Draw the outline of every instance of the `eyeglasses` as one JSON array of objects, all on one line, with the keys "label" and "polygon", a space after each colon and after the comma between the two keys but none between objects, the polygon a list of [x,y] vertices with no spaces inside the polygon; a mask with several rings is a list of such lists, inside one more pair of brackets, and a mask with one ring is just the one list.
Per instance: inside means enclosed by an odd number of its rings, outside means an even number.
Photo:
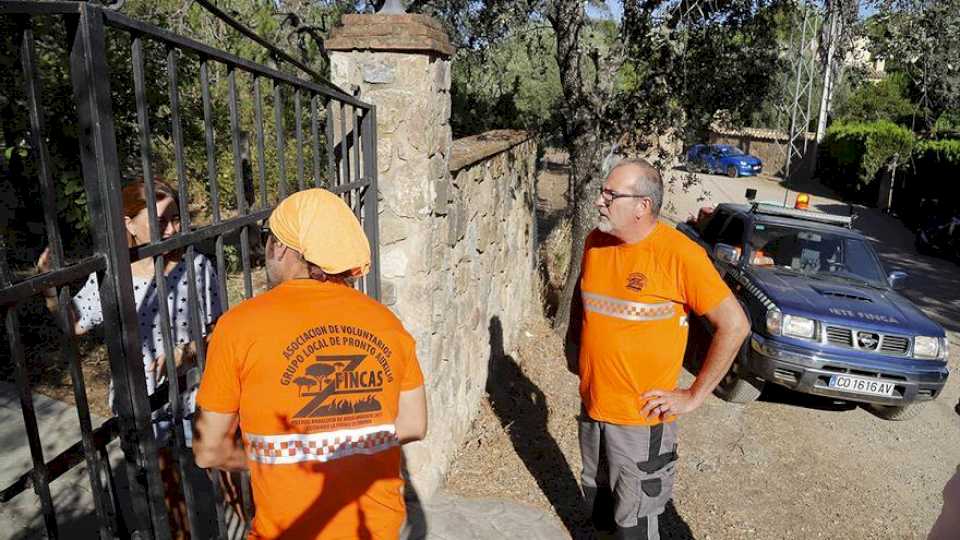
[{"label": "eyeglasses", "polygon": [[173,225],[179,227],[181,222],[180,216],[175,215],[168,218],[164,216],[158,216],[157,221],[157,225],[158,229],[161,233],[165,231],[169,225]]},{"label": "eyeglasses", "polygon": [[601,188],[600,193],[605,206],[609,206],[614,200],[622,198],[651,198],[647,195],[629,194],[621,193],[605,188]]}]

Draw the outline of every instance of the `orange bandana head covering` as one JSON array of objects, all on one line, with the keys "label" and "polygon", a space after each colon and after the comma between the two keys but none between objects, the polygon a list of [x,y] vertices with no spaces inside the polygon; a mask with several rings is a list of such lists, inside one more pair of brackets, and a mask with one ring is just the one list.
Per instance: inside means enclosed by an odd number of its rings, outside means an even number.
[{"label": "orange bandana head covering", "polygon": [[363,275],[369,270],[371,255],[369,243],[358,220],[346,203],[338,196],[324,189],[315,188],[294,193],[279,203],[271,214],[269,221],[270,230],[281,243],[301,253],[305,260],[315,265],[328,274],[337,274],[352,270],[354,275]]}]

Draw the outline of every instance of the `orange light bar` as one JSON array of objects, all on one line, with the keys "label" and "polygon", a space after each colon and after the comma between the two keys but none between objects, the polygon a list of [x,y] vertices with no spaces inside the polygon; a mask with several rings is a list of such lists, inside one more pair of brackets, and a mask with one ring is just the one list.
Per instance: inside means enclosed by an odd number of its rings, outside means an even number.
[{"label": "orange light bar", "polygon": [[808,209],[810,201],[810,196],[805,193],[801,193],[796,196],[795,209]]}]

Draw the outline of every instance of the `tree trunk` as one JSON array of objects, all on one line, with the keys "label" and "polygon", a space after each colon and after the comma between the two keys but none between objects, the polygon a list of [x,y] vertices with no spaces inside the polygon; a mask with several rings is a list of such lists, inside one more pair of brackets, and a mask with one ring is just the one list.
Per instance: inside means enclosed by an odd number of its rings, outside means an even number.
[{"label": "tree trunk", "polygon": [[564,143],[569,153],[570,173],[570,186],[567,195],[567,218],[571,220],[571,255],[565,284],[559,299],[558,308],[554,321],[554,329],[561,334],[565,332],[570,314],[570,305],[578,279],[585,237],[593,227],[596,214],[593,204],[602,181],[599,174],[599,165],[601,158],[601,143],[597,132],[599,121],[592,97],[586,88],[582,70],[583,53],[580,48],[580,34],[586,21],[583,2],[576,0],[556,0],[549,18],[557,41],[557,59],[564,100]]}]

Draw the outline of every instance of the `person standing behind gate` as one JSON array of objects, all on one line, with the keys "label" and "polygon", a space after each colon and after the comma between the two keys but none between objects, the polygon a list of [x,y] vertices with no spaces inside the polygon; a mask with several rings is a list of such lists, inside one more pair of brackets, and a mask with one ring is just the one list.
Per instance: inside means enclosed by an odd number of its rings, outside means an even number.
[{"label": "person standing behind gate", "polygon": [[[750,328],[745,314],[702,248],[679,232],[657,221],[664,189],[659,172],[644,160],[623,160],[611,170],[596,201],[600,225],[586,239],[578,291],[571,312],[566,351],[572,370],[579,374],[582,405],[579,435],[583,466],[581,481],[585,501],[597,527],[604,529],[612,512],[617,538],[659,539],[659,518],[672,496],[676,470],[678,432],[676,418],[698,408],[726,373]],[[690,310],[709,319],[716,331],[700,372],[690,388],[677,388],[688,332],[687,320]]]},{"label": "person standing behind gate", "polygon": [[405,517],[400,445],[424,438],[427,425],[425,393],[414,341],[396,317],[384,306],[350,286],[351,281],[369,270],[371,248],[355,215],[339,197],[323,189],[311,189],[290,195],[272,212],[266,232],[265,258],[270,290],[231,309],[221,319],[213,332],[198,398],[194,451],[199,466],[235,470],[250,468],[256,509],[250,538],[312,539],[317,538],[397,538]]},{"label": "person standing behind gate", "polygon": [[[217,291],[217,277],[212,264],[204,255],[194,255],[197,300],[202,336],[194,336],[190,329],[188,298],[189,281],[188,262],[180,250],[166,254],[164,273],[167,295],[166,302],[169,315],[176,365],[184,371],[189,369],[195,356],[194,340],[206,336],[209,328],[220,316],[221,304]],[[152,258],[134,261],[131,266],[135,303],[138,311],[142,358],[147,394],[153,394],[166,377],[165,360],[159,306],[160,298],[155,276],[154,262]],[[164,481],[166,502],[175,538],[189,538],[187,509],[183,498],[180,475],[173,457],[172,425],[169,407],[153,414],[154,432],[158,441],[161,474]],[[129,247],[150,243],[150,228],[144,181],[138,180],[124,186],[121,193]],[[84,285],[68,305],[75,335],[82,335],[104,323],[97,275],[91,273]],[[176,192],[165,182],[158,180],[154,182],[156,202],[157,227],[163,241],[180,233],[179,207]],[[189,417],[193,410],[198,377],[187,376],[188,387],[181,390],[186,418],[184,425],[187,446],[192,444]],[[39,258],[36,268],[41,272],[50,271],[50,253],[48,247]],[[56,289],[44,291],[47,306],[52,312],[58,309]],[[113,408],[113,388],[111,383],[109,399]]]}]

